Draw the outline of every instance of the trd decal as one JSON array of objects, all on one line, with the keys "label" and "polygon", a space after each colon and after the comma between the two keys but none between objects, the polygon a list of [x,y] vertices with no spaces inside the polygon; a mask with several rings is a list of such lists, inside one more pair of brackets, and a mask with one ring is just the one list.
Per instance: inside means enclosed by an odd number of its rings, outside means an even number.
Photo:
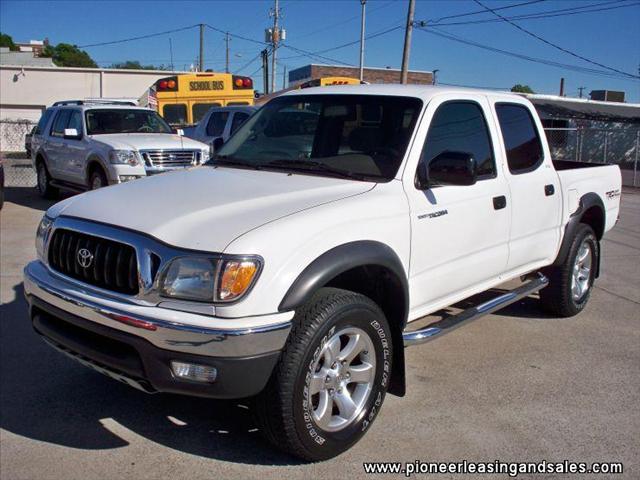
[{"label": "trd decal", "polygon": [[621,193],[619,189],[615,189],[617,190],[612,190],[605,193],[608,199],[612,199],[617,197],[621,195]]}]

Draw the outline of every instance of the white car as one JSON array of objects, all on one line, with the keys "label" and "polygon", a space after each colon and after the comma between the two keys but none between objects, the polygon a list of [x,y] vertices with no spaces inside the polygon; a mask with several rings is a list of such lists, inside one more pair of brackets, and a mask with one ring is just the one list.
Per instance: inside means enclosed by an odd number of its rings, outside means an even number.
[{"label": "white car", "polygon": [[[553,161],[536,111],[528,100],[515,94],[430,86],[360,85],[316,88],[290,92],[271,100],[244,123],[206,166],[88,193],[65,200],[48,209],[37,231],[38,259],[25,266],[24,287],[34,327],[50,344],[92,368],[146,392],[173,392],[218,398],[252,398],[261,431],[277,446],[306,460],[327,459],[347,450],[363,436],[380,412],[386,393],[405,395],[405,347],[434,339],[458,326],[539,291],[541,306],[559,316],[574,316],[585,308],[600,268],[600,239],[617,221],[622,181],[618,166]],[[417,328],[411,322],[484,291],[491,298],[438,322]],[[490,289],[516,278],[522,283],[507,293]],[[299,121],[291,122],[290,112],[304,112]]]},{"label": "white car", "polygon": [[57,103],[45,111],[33,133],[31,140],[31,158],[37,174],[37,188],[44,197],[53,197],[60,188],[76,190],[92,190],[154,174],[201,164],[208,160],[210,149],[207,145],[174,133],[168,125],[155,111],[133,106],[127,102],[89,101],[66,101]]},{"label": "white car", "polygon": [[214,107],[209,110],[196,125],[185,129],[185,134],[189,137],[207,144],[211,145],[219,138],[220,145],[227,141],[230,136],[257,110],[257,107],[249,106],[231,106],[229,107]]}]

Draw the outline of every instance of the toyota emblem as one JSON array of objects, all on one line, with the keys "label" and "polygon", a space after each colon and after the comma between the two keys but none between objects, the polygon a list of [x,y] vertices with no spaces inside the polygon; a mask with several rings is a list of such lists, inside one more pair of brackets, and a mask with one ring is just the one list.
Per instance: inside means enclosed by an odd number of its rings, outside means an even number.
[{"label": "toyota emblem", "polygon": [[93,261],[94,256],[87,248],[81,248],[77,253],[77,261],[79,265],[86,269],[86,268],[90,267]]}]

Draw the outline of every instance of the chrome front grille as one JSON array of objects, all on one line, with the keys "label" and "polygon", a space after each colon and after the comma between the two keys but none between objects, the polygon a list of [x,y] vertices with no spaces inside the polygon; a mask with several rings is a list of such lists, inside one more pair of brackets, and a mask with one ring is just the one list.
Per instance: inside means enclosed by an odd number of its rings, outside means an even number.
[{"label": "chrome front grille", "polygon": [[141,153],[147,167],[157,167],[161,168],[178,167],[186,167],[198,164],[200,152],[196,150],[142,150]]}]

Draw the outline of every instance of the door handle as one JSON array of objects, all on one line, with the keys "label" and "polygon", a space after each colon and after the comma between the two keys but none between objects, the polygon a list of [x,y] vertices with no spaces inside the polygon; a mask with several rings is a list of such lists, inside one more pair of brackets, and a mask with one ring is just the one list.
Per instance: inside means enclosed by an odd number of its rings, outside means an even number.
[{"label": "door handle", "polygon": [[555,191],[555,188],[553,184],[548,184],[550,185],[545,185],[545,194],[546,196],[550,196],[554,195]]},{"label": "door handle", "polygon": [[505,208],[507,204],[506,197],[504,196],[496,196],[498,197],[493,197],[493,206],[495,210],[499,210]]}]

